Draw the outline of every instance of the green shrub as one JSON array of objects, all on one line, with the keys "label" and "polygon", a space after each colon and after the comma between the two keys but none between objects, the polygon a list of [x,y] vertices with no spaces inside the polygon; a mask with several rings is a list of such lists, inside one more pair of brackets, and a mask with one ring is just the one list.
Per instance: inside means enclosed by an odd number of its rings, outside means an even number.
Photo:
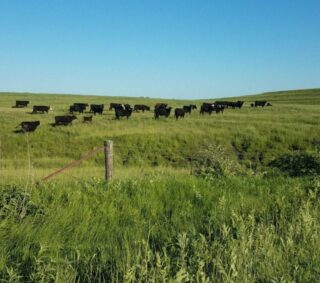
[{"label": "green shrub", "polygon": [[14,186],[6,186],[0,190],[0,220],[4,219],[8,217],[14,217],[18,219],[21,219],[29,215],[33,216],[38,213],[44,214],[44,209],[39,207],[34,203],[32,201],[30,195],[26,192],[20,187]]},{"label": "green shrub", "polygon": [[227,175],[240,175],[244,173],[244,170],[239,163],[226,153],[226,151],[223,147],[215,145],[210,145],[205,149],[198,152],[195,156],[192,161],[192,174],[198,177],[203,178],[207,180],[212,180],[218,177],[221,177]]},{"label": "green shrub", "polygon": [[320,174],[320,161],[319,157],[313,155],[305,152],[300,152],[296,154],[286,154],[279,157],[269,163],[269,167],[277,168],[283,172],[289,175],[294,177]]}]

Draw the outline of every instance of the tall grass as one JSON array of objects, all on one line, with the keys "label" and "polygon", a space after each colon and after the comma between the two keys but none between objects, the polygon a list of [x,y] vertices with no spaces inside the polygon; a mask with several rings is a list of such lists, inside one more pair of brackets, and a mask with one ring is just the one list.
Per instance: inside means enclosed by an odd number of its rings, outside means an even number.
[{"label": "tall grass", "polygon": [[[196,112],[182,120],[176,121],[172,118],[155,121],[150,113],[136,113],[129,120],[115,121],[111,112],[95,117],[92,125],[86,125],[78,121],[68,127],[51,127],[54,115],[66,113],[69,104],[76,102],[101,103],[120,102],[154,104],[160,101],[146,98],[130,98],[0,93],[0,282],[318,282],[320,277],[320,180],[313,172],[319,172],[317,154],[320,148],[319,130],[320,98],[318,89],[280,93],[272,93],[243,98],[247,103],[256,99],[268,99],[274,106],[262,109],[251,109],[248,103],[242,110],[227,109],[223,115],[201,116]],[[103,155],[98,155],[46,184],[37,183],[41,178],[103,143],[107,138],[114,141],[115,180],[108,184],[103,181]],[[46,115],[30,115],[30,109],[11,109],[17,99],[30,99],[32,104],[46,104],[54,107],[53,112]],[[36,132],[26,135],[14,133],[15,128],[22,120],[41,120],[41,126]],[[265,165],[279,156],[274,163],[276,168],[288,170],[288,176]],[[173,107],[191,103],[187,101],[169,100]],[[290,152],[303,152],[292,160]],[[303,166],[297,165],[295,160],[307,160]],[[291,174],[293,169],[300,170],[298,174]],[[308,160],[315,160],[310,169]],[[290,160],[293,166],[287,166],[286,160]],[[303,177],[307,168],[310,176]]]},{"label": "tall grass", "polygon": [[[319,207],[320,185],[319,179],[290,179],[282,177],[264,179],[259,177],[226,177],[209,183],[193,177],[167,178],[154,178],[137,181],[121,181],[109,185],[97,180],[84,182],[54,183],[33,190],[25,197],[23,189],[11,186],[3,187],[1,196],[0,263],[0,276],[6,282],[147,282],[315,282],[319,279],[320,254],[320,211]],[[22,205],[22,199],[28,200]]]}]

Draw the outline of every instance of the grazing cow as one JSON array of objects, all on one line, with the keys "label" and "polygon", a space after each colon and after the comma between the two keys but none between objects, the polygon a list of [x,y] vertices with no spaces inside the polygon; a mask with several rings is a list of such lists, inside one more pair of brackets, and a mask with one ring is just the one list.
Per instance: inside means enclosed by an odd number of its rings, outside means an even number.
[{"label": "grazing cow", "polygon": [[74,103],[74,104],[70,106],[69,110],[72,115],[74,111],[75,112],[78,112],[79,114],[83,113],[86,109],[86,107],[89,105],[86,103]]},{"label": "grazing cow", "polygon": [[65,125],[72,124],[72,121],[76,119],[77,119],[77,117],[73,115],[72,116],[70,115],[67,115],[63,116],[55,116],[55,124],[56,126],[61,125]]},{"label": "grazing cow", "polygon": [[34,132],[39,125],[40,125],[40,121],[24,121],[19,125],[17,127],[21,126],[21,130],[24,132]]},{"label": "grazing cow", "polygon": [[109,110],[111,110],[115,109],[120,106],[122,107],[122,104],[120,103],[110,103]]},{"label": "grazing cow", "polygon": [[234,109],[237,108],[241,109],[244,103],[243,101],[238,101],[234,102],[230,101],[216,101],[214,104],[217,106],[221,106],[225,108],[229,108],[230,107]]},{"label": "grazing cow", "polygon": [[183,106],[183,110],[184,109],[186,114],[189,113],[190,115],[193,109],[197,109],[197,106],[193,104],[189,104],[191,105]]},{"label": "grazing cow", "polygon": [[121,105],[121,108],[120,106],[115,108],[115,116],[117,120],[119,120],[121,116],[122,117],[127,117],[127,120],[131,115],[133,110],[129,105],[125,105],[125,107],[124,109]]},{"label": "grazing cow", "polygon": [[266,105],[267,101],[255,101],[254,106],[256,107],[260,107],[258,106],[264,107]]},{"label": "grazing cow", "polygon": [[225,107],[228,107],[230,103],[229,101],[215,101],[216,106],[217,105],[221,105]]},{"label": "grazing cow", "polygon": [[23,108],[28,106],[29,102],[30,101],[16,101],[16,103],[15,107],[18,108]]},{"label": "grazing cow", "polygon": [[168,104],[164,103],[157,103],[155,106],[155,110],[159,108],[167,108]]},{"label": "grazing cow", "polygon": [[144,113],[146,111],[150,111],[150,107],[146,105],[139,104],[135,104],[137,105],[134,105],[134,111],[137,112],[140,110]]},{"label": "grazing cow", "polygon": [[84,116],[83,119],[83,123],[87,123],[87,122],[91,123],[92,121],[93,116]]},{"label": "grazing cow", "polygon": [[202,114],[202,115],[206,113],[207,113],[211,115],[211,114],[213,111],[214,107],[214,103],[203,103],[201,106],[200,110],[200,114]]},{"label": "grazing cow", "polygon": [[241,109],[244,103],[244,101],[238,101],[234,103],[232,107],[234,108],[238,108]]},{"label": "grazing cow", "polygon": [[217,113],[215,114],[222,113],[223,114],[225,107],[220,105],[213,105],[212,111],[215,112]]},{"label": "grazing cow", "polygon": [[84,106],[76,105],[71,105],[69,108],[69,113],[72,114],[75,112],[79,112],[77,113],[82,114],[84,112],[85,108],[82,107]]},{"label": "grazing cow", "polygon": [[191,114],[191,111],[192,109],[190,105],[188,106],[183,106],[184,113],[187,114]]},{"label": "grazing cow", "polygon": [[94,113],[95,116],[97,112],[98,113],[101,115],[103,114],[104,108],[104,104],[91,104],[90,107],[90,112]]},{"label": "grazing cow", "polygon": [[172,107],[157,107],[159,108],[155,108],[155,119],[158,119],[160,116],[169,117]]},{"label": "grazing cow", "polygon": [[179,117],[184,118],[186,112],[184,108],[176,108],[175,111],[175,117],[177,121]]},{"label": "grazing cow", "polygon": [[217,106],[218,105],[222,106],[226,108],[233,107],[234,103],[235,102],[227,101],[215,101],[215,103],[213,103]]},{"label": "grazing cow", "polygon": [[88,103],[75,103],[72,105],[83,108],[85,111],[87,106],[88,108]]},{"label": "grazing cow", "polygon": [[33,106],[33,109],[32,114],[35,114],[41,112],[39,113],[43,113],[46,112],[47,114],[50,109],[50,106]]}]

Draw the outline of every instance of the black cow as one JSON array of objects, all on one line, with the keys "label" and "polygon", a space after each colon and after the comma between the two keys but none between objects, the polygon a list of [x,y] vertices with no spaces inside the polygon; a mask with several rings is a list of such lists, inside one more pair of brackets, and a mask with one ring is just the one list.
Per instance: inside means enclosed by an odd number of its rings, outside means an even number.
[{"label": "black cow", "polygon": [[215,106],[222,106],[224,108],[228,108],[230,107],[234,109],[237,108],[241,109],[244,103],[243,101],[238,101],[234,102],[230,101],[217,101],[213,104],[215,104]]},{"label": "black cow", "polygon": [[98,113],[102,115],[104,110],[104,104],[91,104],[90,107],[90,112],[94,113],[95,116],[97,112]]},{"label": "black cow", "polygon": [[186,112],[184,108],[176,108],[175,111],[175,117],[177,121],[179,117],[184,118]]},{"label": "black cow", "polygon": [[210,114],[210,116],[213,111],[214,105],[213,103],[203,103],[201,106],[200,110],[200,114],[202,114],[202,115],[206,113]]},{"label": "black cow", "polygon": [[70,106],[69,110],[72,115],[73,113],[74,112],[78,112],[79,114],[83,113],[86,109],[88,105],[87,103],[74,103],[74,104]]},{"label": "black cow", "polygon": [[193,109],[197,109],[196,105],[190,104],[191,105],[183,106],[183,108],[186,114],[189,113],[190,115]]},{"label": "black cow", "polygon": [[35,114],[41,112],[39,113],[43,113],[46,112],[47,114],[50,109],[50,106],[33,106],[33,109],[32,114]]},{"label": "black cow", "polygon": [[234,102],[232,101],[217,101],[213,104],[217,105],[215,106],[219,105],[225,108],[227,108],[232,107],[233,109],[237,107],[241,108],[243,104],[243,102],[241,101]]},{"label": "black cow", "polygon": [[161,108],[167,108],[168,104],[164,103],[157,103],[155,106],[155,110]]},{"label": "black cow", "polygon": [[82,114],[84,112],[85,108],[82,107],[84,106],[76,105],[71,105],[69,108],[69,113],[72,114],[75,112],[79,112],[77,113]]},{"label": "black cow", "polygon": [[214,103],[216,106],[219,105],[226,108],[233,107],[234,103],[235,102],[227,101],[215,101],[215,103]]},{"label": "black cow", "polygon": [[72,105],[83,108],[85,111],[87,106],[88,108],[88,103],[75,103]]},{"label": "black cow", "polygon": [[158,119],[160,116],[169,117],[172,107],[162,107],[164,106],[156,108],[155,109],[155,119]]},{"label": "black cow", "polygon": [[77,119],[77,117],[73,115],[72,116],[70,115],[67,115],[63,116],[55,116],[55,123],[56,127],[58,125],[65,125],[72,124],[72,121],[76,119]]},{"label": "black cow", "polygon": [[109,110],[112,110],[117,108],[118,107],[122,106],[122,104],[120,103],[110,103]]},{"label": "black cow", "polygon": [[40,125],[40,121],[24,121],[19,125],[17,127],[21,126],[22,133],[23,132],[34,132],[39,125]]},{"label": "black cow", "polygon": [[237,108],[241,109],[244,103],[244,101],[236,101],[238,102],[234,102],[233,106],[231,107],[236,108]]},{"label": "black cow", "polygon": [[115,116],[117,120],[119,120],[121,116],[122,117],[127,117],[127,120],[131,115],[133,110],[130,106],[130,105],[126,104],[124,109],[122,106],[120,106],[116,107],[115,110]]},{"label": "black cow", "polygon": [[134,105],[134,111],[137,112],[140,110],[144,113],[146,111],[150,111],[150,107],[146,105],[139,104],[135,104],[137,105]]},{"label": "black cow", "polygon": [[221,105],[213,105],[212,110],[214,112],[216,112],[216,114],[221,113],[223,114],[225,107]]},{"label": "black cow", "polygon": [[87,122],[91,123],[92,121],[93,116],[84,116],[83,118],[83,122],[86,123]]},{"label": "black cow", "polygon": [[255,101],[254,106],[256,107],[260,107],[258,106],[264,107],[266,105],[267,101]]},{"label": "black cow", "polygon": [[18,108],[23,108],[28,106],[29,102],[30,101],[16,101],[16,103],[15,107]]}]

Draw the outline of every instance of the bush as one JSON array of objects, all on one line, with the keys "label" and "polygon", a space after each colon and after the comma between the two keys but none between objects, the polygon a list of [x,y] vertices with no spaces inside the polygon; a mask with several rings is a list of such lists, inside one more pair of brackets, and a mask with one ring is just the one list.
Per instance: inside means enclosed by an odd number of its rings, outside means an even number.
[{"label": "bush", "polygon": [[193,157],[192,164],[192,174],[198,177],[201,177],[207,180],[212,180],[218,177],[221,177],[227,175],[236,175],[244,173],[243,169],[239,163],[231,158],[226,152],[225,149],[220,146],[209,145],[205,150],[200,151]]},{"label": "bush", "polygon": [[1,189],[0,194],[0,220],[10,217],[14,217],[17,219],[21,219],[29,215],[33,216],[39,213],[44,214],[44,209],[39,207],[31,201],[30,195],[21,188],[16,186],[8,186]]},{"label": "bush", "polygon": [[320,174],[320,160],[317,156],[304,152],[293,154],[286,154],[281,156],[274,160],[269,163],[269,166],[273,168],[277,168],[281,171],[293,177],[303,176],[314,175]]}]

